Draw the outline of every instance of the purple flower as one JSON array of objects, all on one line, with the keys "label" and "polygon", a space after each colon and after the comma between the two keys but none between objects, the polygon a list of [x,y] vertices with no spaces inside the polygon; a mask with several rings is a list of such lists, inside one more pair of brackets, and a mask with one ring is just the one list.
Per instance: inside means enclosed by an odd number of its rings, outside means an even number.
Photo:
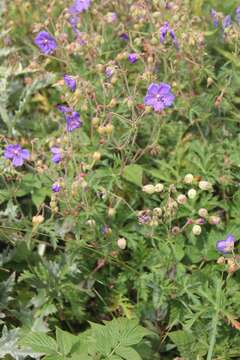
[{"label": "purple flower", "polygon": [[105,72],[106,77],[109,78],[113,75],[114,71],[114,68],[110,67],[106,67]]},{"label": "purple flower", "polygon": [[51,187],[53,192],[60,192],[61,188],[61,186],[59,182],[55,182],[52,186],[53,187]]},{"label": "purple flower", "polygon": [[51,151],[53,156],[52,156],[51,160],[55,163],[57,164],[58,163],[62,160],[62,152],[60,148],[55,146],[54,146],[50,149]]},{"label": "purple flower", "polygon": [[138,59],[138,55],[136,53],[132,53],[128,55],[128,59],[133,65]]},{"label": "purple flower", "polygon": [[120,39],[126,41],[130,40],[129,39],[129,35],[127,33],[123,33],[119,35]]},{"label": "purple flower", "polygon": [[71,132],[78,128],[82,126],[82,122],[79,114],[75,111],[69,107],[64,105],[58,105],[57,107],[59,111],[63,113],[65,115],[66,123],[66,128],[68,132]]},{"label": "purple flower", "polygon": [[179,47],[179,45],[176,37],[175,34],[174,30],[170,27],[169,22],[166,21],[162,27],[160,29],[160,43],[163,44],[165,40],[168,33],[169,33],[170,37],[172,38],[173,42],[178,49]]},{"label": "purple flower", "polygon": [[227,15],[222,21],[222,26],[223,30],[224,30],[230,26],[232,24],[231,15]]},{"label": "purple flower", "polygon": [[240,6],[236,8],[236,18],[238,23],[240,24]]},{"label": "purple flower", "polygon": [[117,14],[114,12],[109,12],[108,14],[107,12],[106,19],[108,23],[113,23],[117,21]]},{"label": "purple flower", "polygon": [[91,1],[92,0],[75,0],[73,4],[70,8],[69,10],[71,14],[79,14],[84,11],[88,9],[90,5]]},{"label": "purple flower", "polygon": [[210,15],[211,15],[213,22],[214,27],[217,28],[218,26],[218,17],[217,12],[213,9],[211,9]]},{"label": "purple flower", "polygon": [[55,50],[57,48],[57,44],[53,36],[49,34],[49,33],[45,31],[41,31],[36,37],[34,41],[41,51],[43,53],[47,55],[52,54]]},{"label": "purple flower", "polygon": [[233,251],[234,249],[234,245],[236,241],[235,237],[231,234],[228,234],[226,238],[226,239],[218,241],[216,245],[217,252],[218,251],[222,253],[228,253]]},{"label": "purple flower", "polygon": [[11,159],[12,161],[13,166],[18,167],[23,165],[24,161],[24,160],[28,160],[30,158],[30,154],[28,150],[27,149],[23,149],[19,144],[10,144],[5,147],[4,157],[7,159]]},{"label": "purple flower", "polygon": [[165,109],[166,108],[171,106],[175,98],[175,97],[171,91],[171,87],[169,84],[163,83],[158,84],[154,83],[152,83],[149,87],[147,91],[147,94],[144,99],[144,104],[148,106],[150,106],[155,110],[153,111],[159,112]]},{"label": "purple flower", "polygon": [[67,87],[73,92],[76,90],[76,80],[72,77],[68,75],[64,75],[64,81]]}]

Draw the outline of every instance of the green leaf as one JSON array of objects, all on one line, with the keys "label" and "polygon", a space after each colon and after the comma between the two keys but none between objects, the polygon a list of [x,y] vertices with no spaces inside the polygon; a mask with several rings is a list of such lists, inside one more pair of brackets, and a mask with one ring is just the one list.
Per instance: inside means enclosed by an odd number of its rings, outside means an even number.
[{"label": "green leaf", "polygon": [[124,347],[122,346],[116,349],[116,353],[122,357],[123,359],[128,360],[140,360],[142,359],[138,353],[137,351],[132,348],[128,347]]},{"label": "green leaf", "polygon": [[25,337],[23,339],[21,342],[22,345],[29,347],[34,351],[43,353],[51,355],[51,354],[56,353],[57,349],[57,344],[54,339],[44,333],[32,333],[34,332],[30,333]]},{"label": "green leaf", "polygon": [[143,170],[141,166],[136,164],[132,164],[134,165],[129,165],[124,168],[123,174],[123,178],[128,181],[136,185],[141,187],[142,185]]},{"label": "green leaf", "polygon": [[64,355],[68,355],[72,349],[73,345],[77,343],[79,341],[78,337],[71,334],[65,331],[64,331],[57,327],[56,330],[56,339],[58,347],[58,350]]}]

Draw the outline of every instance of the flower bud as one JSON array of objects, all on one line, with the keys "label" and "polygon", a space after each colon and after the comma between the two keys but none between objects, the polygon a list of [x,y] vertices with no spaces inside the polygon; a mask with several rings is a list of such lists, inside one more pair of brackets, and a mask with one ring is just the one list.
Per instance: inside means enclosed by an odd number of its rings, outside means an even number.
[{"label": "flower bud", "polygon": [[210,183],[207,181],[200,181],[198,185],[201,190],[210,190],[212,187],[211,183]]},{"label": "flower bud", "polygon": [[94,161],[99,161],[101,158],[101,153],[97,151],[98,152],[94,152],[92,156]]},{"label": "flower bud", "polygon": [[208,216],[208,210],[204,208],[200,208],[202,209],[199,209],[198,213],[200,217],[205,218]]},{"label": "flower bud", "polygon": [[86,221],[86,225],[87,225],[91,227],[95,227],[96,223],[94,219],[90,219]]},{"label": "flower bud", "polygon": [[201,226],[197,225],[194,225],[192,229],[192,233],[197,236],[200,235],[202,231]]},{"label": "flower bud", "polygon": [[218,225],[221,221],[220,217],[215,215],[211,216],[210,216],[208,220],[208,222],[212,225]]},{"label": "flower bud", "polygon": [[155,192],[162,192],[164,188],[164,185],[160,183],[159,183],[155,185]]},{"label": "flower bud", "polygon": [[162,209],[158,207],[159,208],[154,208],[153,210],[153,214],[159,217],[163,216],[162,215]]},{"label": "flower bud", "polygon": [[35,226],[39,225],[44,221],[44,217],[41,215],[36,215],[38,216],[33,216],[32,220],[32,224]]},{"label": "flower bud", "polygon": [[113,217],[116,213],[116,209],[114,208],[109,207],[108,210],[108,215],[109,217]]},{"label": "flower bud", "polygon": [[204,218],[198,218],[195,222],[195,224],[202,225],[204,225],[206,221],[205,220]]},{"label": "flower bud", "polygon": [[44,254],[46,249],[46,244],[42,243],[38,245],[38,253],[40,257],[41,255],[41,258]]},{"label": "flower bud", "polygon": [[188,195],[189,199],[194,199],[196,197],[197,193],[195,189],[191,189],[188,191]]},{"label": "flower bud", "polygon": [[151,184],[147,184],[149,185],[146,185],[142,187],[142,191],[147,193],[149,194],[153,194],[155,191],[155,186]]},{"label": "flower bud", "polygon": [[114,98],[113,97],[108,106],[111,108],[114,108],[117,104],[117,100]]},{"label": "flower bud", "polygon": [[225,264],[225,260],[226,260],[224,256],[222,256],[218,258],[217,263],[222,265]]},{"label": "flower bud", "polygon": [[184,178],[184,183],[189,184],[191,184],[193,182],[194,178],[192,174],[187,174]]},{"label": "flower bud", "polygon": [[126,248],[127,244],[126,239],[124,238],[119,238],[117,241],[117,245],[120,249],[124,250]]},{"label": "flower bud", "polygon": [[187,202],[187,198],[184,194],[180,194],[179,196],[178,194],[177,201],[179,204],[185,204]]}]

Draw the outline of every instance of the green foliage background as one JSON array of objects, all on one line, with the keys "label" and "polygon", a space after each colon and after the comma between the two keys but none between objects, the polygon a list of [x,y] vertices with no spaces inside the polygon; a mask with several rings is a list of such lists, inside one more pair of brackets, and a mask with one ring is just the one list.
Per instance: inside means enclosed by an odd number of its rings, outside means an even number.
[{"label": "green foliage background", "polygon": [[[71,45],[76,41],[62,11],[71,4],[64,1],[14,1],[1,1],[0,98],[1,154],[7,143],[18,143],[32,151],[31,160],[20,169],[15,169],[1,155],[0,162],[0,319],[2,334],[0,340],[0,357],[6,359],[43,358],[47,360],[74,359],[146,359],[211,359],[226,360],[240,357],[239,262],[238,242],[234,253],[219,261],[220,254],[216,250],[216,243],[230,233],[240,240],[239,108],[240,102],[239,47],[240,27],[235,18],[236,1],[185,0],[173,2],[172,9],[166,9],[166,1],[93,1],[88,11],[82,14],[79,28],[84,34],[85,45],[72,52]],[[159,115],[141,106],[150,82],[166,82],[171,84],[176,100],[173,107]],[[68,37],[54,56],[42,56],[32,40],[42,28],[51,31],[59,40],[62,33]],[[66,134],[63,119],[56,109],[58,103],[68,103],[80,112],[84,127],[70,134]],[[159,42],[159,28],[167,19],[174,28],[180,45],[179,52],[169,40],[162,46]],[[154,226],[139,224],[139,210],[151,215],[154,208],[162,208],[163,215]],[[63,163],[57,166],[51,162],[50,146],[60,144],[66,153]],[[77,77],[78,91],[72,95],[61,82],[65,72]],[[193,232],[201,208],[206,208],[209,214],[198,237]],[[142,191],[143,185],[163,183],[164,191],[152,194]],[[50,185],[61,177],[65,190],[53,198]],[[197,191],[196,197],[183,204],[176,202],[180,194],[187,195],[192,188]],[[218,11],[220,24],[217,30],[213,27],[210,11],[213,7]],[[221,25],[222,17],[232,14],[233,24],[223,32]],[[130,64],[125,56],[130,52],[138,52],[139,58],[136,64]],[[107,81],[104,72],[107,66],[114,67],[114,78]],[[114,11],[118,16],[117,24],[108,22],[106,15]],[[199,188],[199,180],[208,181],[212,186],[206,191]],[[121,41],[118,36],[125,31],[131,36],[128,44]],[[33,223],[33,216],[43,215],[44,221],[37,225]],[[101,135],[101,128],[111,124],[113,131]],[[184,182],[184,176],[190,173],[195,178],[191,184]],[[117,240],[126,239],[126,249],[120,249]],[[101,160],[93,160],[96,152],[100,152]],[[213,224],[211,217],[220,218],[219,223]],[[84,182],[78,178],[84,172]],[[231,260],[235,267],[231,270]]]}]

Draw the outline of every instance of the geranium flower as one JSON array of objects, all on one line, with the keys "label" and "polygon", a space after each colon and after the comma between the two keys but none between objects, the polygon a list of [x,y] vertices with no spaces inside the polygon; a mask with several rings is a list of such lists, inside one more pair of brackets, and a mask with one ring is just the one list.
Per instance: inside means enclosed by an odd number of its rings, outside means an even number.
[{"label": "geranium flower", "polygon": [[30,158],[30,154],[28,150],[27,149],[23,149],[19,144],[10,144],[5,147],[4,157],[7,159],[13,160],[12,161],[13,166],[18,167],[23,165],[24,161],[29,159]]},{"label": "geranium flower", "polygon": [[36,37],[34,41],[41,51],[43,53],[47,55],[52,54],[55,50],[57,48],[57,44],[53,36],[49,34],[49,33],[45,31],[41,31]]},{"label": "geranium flower", "polygon": [[157,112],[163,111],[166,108],[171,106],[175,98],[175,97],[171,91],[171,87],[169,84],[163,83],[158,84],[154,83],[152,83],[149,87],[147,91],[147,94],[144,99],[144,103],[145,105],[150,106]]}]

